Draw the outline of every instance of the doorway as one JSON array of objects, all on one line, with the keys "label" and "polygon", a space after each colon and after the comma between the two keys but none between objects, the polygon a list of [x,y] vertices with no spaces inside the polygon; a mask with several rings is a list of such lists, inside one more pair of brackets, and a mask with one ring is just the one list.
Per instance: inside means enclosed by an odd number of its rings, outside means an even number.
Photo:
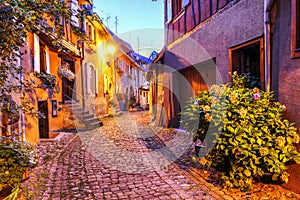
[{"label": "doorway", "polygon": [[42,113],[43,113],[44,116],[43,117],[39,117],[38,121],[39,127],[39,137],[42,138],[49,138],[49,128],[48,111],[48,105],[47,101],[38,101],[38,111]]},{"label": "doorway", "polygon": [[[62,77],[62,101],[64,104],[65,100],[71,100],[73,97],[73,88],[75,88],[75,80],[69,80],[68,78],[64,77]],[[62,65],[66,63],[68,64],[69,68],[69,70],[75,74],[75,65],[74,61],[67,60],[63,60],[62,63]]]}]

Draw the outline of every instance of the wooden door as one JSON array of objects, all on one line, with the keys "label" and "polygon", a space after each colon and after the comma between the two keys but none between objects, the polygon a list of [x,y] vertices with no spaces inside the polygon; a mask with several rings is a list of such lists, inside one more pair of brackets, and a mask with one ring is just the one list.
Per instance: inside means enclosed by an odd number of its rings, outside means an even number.
[{"label": "wooden door", "polygon": [[39,117],[38,124],[39,122],[39,137],[42,138],[49,138],[49,128],[48,111],[48,105],[47,101],[38,101],[38,108],[39,112],[40,112],[44,114],[44,117]]}]

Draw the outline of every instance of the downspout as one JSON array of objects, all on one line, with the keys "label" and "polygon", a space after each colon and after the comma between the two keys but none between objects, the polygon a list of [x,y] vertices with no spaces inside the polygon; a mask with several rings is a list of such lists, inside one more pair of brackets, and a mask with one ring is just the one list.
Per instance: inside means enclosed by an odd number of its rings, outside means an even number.
[{"label": "downspout", "polygon": [[[21,123],[20,121],[21,125],[22,139],[22,141],[26,141],[26,134],[25,119],[24,109],[22,106],[20,117]],[[20,74],[21,93],[21,99],[23,105],[24,102],[25,95],[24,84],[24,74],[22,71]]]},{"label": "downspout", "polygon": [[271,14],[272,6],[275,1],[276,0],[265,0],[264,3],[264,28],[265,46],[265,90],[270,93],[271,77],[270,79],[271,73]]}]

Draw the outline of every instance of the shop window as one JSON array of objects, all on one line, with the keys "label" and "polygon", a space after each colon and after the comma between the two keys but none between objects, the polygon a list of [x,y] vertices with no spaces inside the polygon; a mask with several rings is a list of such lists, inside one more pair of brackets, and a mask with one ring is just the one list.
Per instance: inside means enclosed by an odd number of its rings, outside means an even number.
[{"label": "shop window", "polygon": [[291,23],[291,57],[293,58],[300,57],[300,0],[292,0]]},{"label": "shop window", "polygon": [[264,69],[263,38],[259,38],[239,45],[237,45],[229,49],[230,71],[231,73],[236,72],[239,74],[243,74],[248,76],[249,78],[249,87],[257,87],[261,89],[264,89],[264,73],[265,75]]}]

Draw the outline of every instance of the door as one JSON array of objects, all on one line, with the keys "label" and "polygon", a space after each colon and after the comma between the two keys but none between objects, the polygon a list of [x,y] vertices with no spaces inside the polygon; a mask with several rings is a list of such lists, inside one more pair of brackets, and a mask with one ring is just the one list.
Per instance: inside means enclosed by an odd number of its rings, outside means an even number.
[{"label": "door", "polygon": [[172,114],[173,119],[170,126],[174,127],[178,127],[180,124],[180,119],[181,117],[179,113],[183,112],[187,104],[187,102],[190,98],[195,96],[200,91],[208,90],[212,85],[216,83],[216,62],[215,58],[214,58],[192,65],[194,66],[187,67],[183,69],[179,70],[179,73],[174,73],[173,76],[173,89],[172,87],[174,93],[172,94],[173,98],[172,100],[174,103]]},{"label": "door", "polygon": [[38,101],[38,111],[42,113],[43,113],[44,116],[43,117],[39,117],[38,124],[39,122],[39,137],[42,138],[49,138],[49,129],[48,112],[48,105],[47,101]]}]

